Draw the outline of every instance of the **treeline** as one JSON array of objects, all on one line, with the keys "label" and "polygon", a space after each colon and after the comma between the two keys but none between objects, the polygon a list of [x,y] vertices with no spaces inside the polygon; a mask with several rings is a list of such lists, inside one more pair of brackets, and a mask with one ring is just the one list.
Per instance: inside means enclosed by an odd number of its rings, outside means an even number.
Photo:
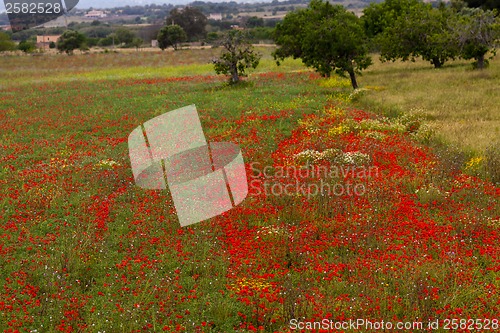
[{"label": "treeline", "polygon": [[[195,1],[188,4],[189,7],[195,7],[201,10],[206,15],[213,13],[232,14],[237,14],[243,12],[258,11],[264,11],[264,8],[278,6],[284,8],[288,8],[295,5],[304,5],[309,3],[309,0],[292,0],[280,1],[274,0],[271,2],[263,2],[239,3],[234,1],[224,2],[215,2]],[[152,5],[136,6],[130,6],[118,7],[108,10],[112,13],[119,13],[127,15],[154,16],[156,12],[160,12],[167,13],[175,7],[169,4],[160,5],[150,4]]]},{"label": "treeline", "polygon": [[[129,48],[127,47],[141,47],[145,42],[149,43],[151,39],[155,39],[158,32],[162,25],[136,26],[113,25],[95,20],[91,22],[81,22],[83,23],[72,22],[66,27],[59,27],[40,29],[31,29],[17,32],[13,34],[9,31],[3,32],[3,39],[8,38],[25,46],[23,51],[28,52],[33,52],[36,48],[36,36],[45,35],[60,35],[68,30],[75,31],[82,35],[82,48],[86,49],[97,46],[102,47],[109,47],[111,46]],[[0,48],[0,52],[9,50]],[[54,43],[51,48],[56,47]],[[28,44],[30,47],[25,48]]]},{"label": "treeline", "polygon": [[163,50],[169,47],[177,49],[180,44],[184,42],[189,42],[202,41],[202,43],[214,44],[224,36],[226,31],[232,30],[235,28],[244,28],[248,37],[250,42],[256,42],[265,40],[273,42],[273,27],[278,21],[271,21],[256,17],[249,17],[236,21],[223,21],[209,20],[198,7],[187,7],[182,9],[175,8],[170,13],[165,22],[165,26],[160,30],[157,36],[159,47]]},{"label": "treeline", "polygon": [[[282,22],[256,17],[246,17],[233,20],[209,20],[202,7],[218,5],[199,1],[193,4],[200,6],[174,7],[158,24],[143,26],[136,25],[129,26],[111,25],[97,20],[90,23],[70,23],[67,28],[77,32],[77,43],[65,43],[76,49],[84,50],[94,46],[107,47],[140,47],[157,39],[161,49],[169,47],[177,48],[185,42],[200,42],[204,44],[214,44],[223,37],[226,31],[234,29],[245,29],[251,42],[267,41],[276,43],[280,47],[276,54],[278,60],[289,56],[303,59],[306,64],[327,75],[334,71],[349,73],[355,84],[355,74],[370,65],[364,57],[368,52],[379,52],[382,61],[411,60],[420,57],[438,68],[450,60],[458,58],[473,59],[475,68],[483,68],[488,65],[488,55],[494,54],[500,35],[500,25],[497,9],[490,10],[499,0],[466,0],[484,8],[471,8],[463,0],[454,0],[448,4],[440,3],[437,7],[419,0],[389,0],[379,3],[372,3],[364,9],[361,17],[356,16],[343,7],[319,0],[312,0],[307,7],[288,13]],[[33,29],[12,34],[2,34],[0,41],[0,51],[11,50],[14,46],[10,39],[20,41],[19,46],[26,52],[33,50],[35,35],[42,33],[56,35],[65,32],[65,28],[53,28],[42,31]],[[229,1],[228,7],[237,4]],[[54,43],[51,47],[60,47]],[[62,46],[61,51],[68,51]]]},{"label": "treeline", "polygon": [[463,1],[452,1],[451,6],[440,5],[437,9],[416,0],[386,0],[385,2],[367,7],[363,12],[362,21],[367,35],[370,39],[373,48],[380,52],[382,60],[407,60],[419,57],[429,62],[437,68],[441,67],[446,61],[458,58],[469,59],[475,59],[474,66],[478,68],[484,68],[488,63],[486,56],[488,52],[494,53],[498,43],[500,28],[497,10],[484,10],[480,8],[469,8]]},{"label": "treeline", "polygon": [[379,4],[372,4],[364,10],[361,19],[365,32],[371,43],[371,48],[379,52],[383,61],[393,61],[399,59],[405,61],[420,57],[424,60],[428,61],[437,68],[441,67],[445,62],[456,58],[475,59],[474,66],[482,69],[489,63],[485,58],[488,53],[494,54],[500,35],[500,21],[496,10],[467,7],[464,1],[452,1],[450,5],[441,4],[436,8],[417,0],[387,0]]},{"label": "treeline", "polygon": [[[265,19],[257,17],[245,17],[232,20],[228,19],[222,20],[209,20],[202,10],[196,7],[188,6],[183,8],[175,7],[157,24],[142,25],[134,24],[127,25],[106,23],[99,20],[95,20],[91,22],[71,22],[67,27],[61,27],[41,29],[30,29],[14,33],[8,32],[2,33],[2,47],[0,44],[0,52],[19,49],[25,52],[32,52],[36,50],[36,35],[60,35],[69,30],[77,33],[73,35],[77,42],[67,43],[73,49],[67,53],[71,53],[75,49],[86,50],[93,47],[103,47],[138,48],[145,45],[150,45],[151,41],[160,39],[160,46],[165,45],[173,47],[185,42],[198,42],[202,44],[211,44],[220,39],[223,33],[236,27],[248,30],[251,42],[258,42],[263,41],[272,42],[274,26],[280,21],[276,19]],[[169,28],[171,33],[175,32],[175,37],[173,41],[165,41],[165,33],[159,34],[162,27],[176,25],[175,31]],[[53,42],[50,47],[55,48],[59,46]],[[14,43],[12,41],[20,43],[18,48]],[[65,45],[61,50],[66,52]]]},{"label": "treeline", "polygon": [[372,64],[370,53],[376,51],[380,53],[381,60],[412,60],[419,57],[429,62],[437,68],[441,67],[446,61],[457,58],[474,59],[474,68],[484,68],[488,63],[487,54],[494,55],[500,39],[500,21],[497,10],[466,7],[465,2],[454,0],[447,6],[442,4],[437,8],[418,0],[387,0],[378,4],[372,4],[364,10],[362,16],[358,17],[343,7],[318,0],[312,0],[307,8],[287,14],[282,22],[277,25],[274,37],[278,48],[273,55],[278,62],[287,57],[298,58],[324,76],[329,76],[334,72],[341,75],[348,74],[354,89],[358,88],[356,75]]}]

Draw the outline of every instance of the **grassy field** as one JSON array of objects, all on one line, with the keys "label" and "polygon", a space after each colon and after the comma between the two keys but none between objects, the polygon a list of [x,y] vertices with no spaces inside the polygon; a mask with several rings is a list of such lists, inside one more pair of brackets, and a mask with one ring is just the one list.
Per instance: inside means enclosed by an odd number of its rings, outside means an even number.
[{"label": "grassy field", "polygon": [[439,136],[450,144],[459,147],[462,151],[472,152],[481,156],[488,146],[500,145],[500,95],[498,91],[500,87],[500,57],[496,56],[491,62],[491,67],[481,72],[473,70],[470,61],[455,61],[448,63],[441,69],[435,69],[430,64],[423,61],[410,62],[380,63],[374,56],[375,63],[360,79],[361,85],[371,90],[360,101],[360,106],[385,113],[387,109],[398,112],[405,112],[414,111],[422,114],[428,124],[434,128]]},{"label": "grassy field", "polygon": [[[2,56],[2,86],[16,84],[32,84],[34,80],[40,79],[52,82],[58,81],[91,80],[131,78],[151,78],[188,76],[195,75],[214,75],[212,60],[220,54],[220,50],[215,48],[207,49],[190,49],[175,51],[149,51],[145,52],[125,50],[94,53],[72,57],[62,54],[54,54],[36,57],[28,56]],[[277,67],[271,56],[272,47],[256,47],[257,51],[263,55],[261,63],[255,73],[261,73],[271,71],[285,72],[295,70],[305,70],[300,61],[288,60],[281,66]]]},{"label": "grassy field", "polygon": [[[368,91],[353,94],[346,79],[324,79],[303,67],[299,61],[288,60],[279,68],[273,63],[268,47],[259,49],[265,54],[261,65],[242,86],[227,86],[225,77],[215,76],[209,63],[216,50],[75,55],[1,57],[0,68],[0,330],[7,332],[299,332],[326,318],[331,332],[353,331],[370,332],[383,320],[393,325],[375,331],[402,331],[398,323],[413,326],[406,331],[466,332],[468,327],[481,325],[497,331],[500,309],[499,188],[481,171],[491,159],[483,158],[486,140],[459,142],[476,153],[467,155],[452,169],[456,151],[436,142],[453,141],[454,116],[472,124],[476,119],[467,115],[469,105],[483,105],[473,114],[491,118],[489,132],[498,124],[498,109],[494,112],[492,88],[498,75],[497,60],[487,72],[471,72],[460,62],[438,72],[423,64],[377,64],[359,80]],[[242,204],[219,216],[181,229],[171,197],[166,191],[145,190],[135,185],[129,162],[127,139],[132,130],[151,118],[189,104],[196,104],[207,141],[231,141],[241,146],[250,188]],[[461,109],[451,109],[446,93],[458,100],[460,92],[477,100],[472,104],[464,96]],[[354,331],[334,326],[351,320],[364,320]],[[423,97],[439,99],[430,86],[444,89],[440,104],[428,103]],[[451,88],[437,74],[449,77]],[[403,92],[414,102],[406,103]],[[434,136],[428,126],[437,127]],[[326,331],[315,326],[312,332]],[[438,158],[447,152],[449,158]]]}]

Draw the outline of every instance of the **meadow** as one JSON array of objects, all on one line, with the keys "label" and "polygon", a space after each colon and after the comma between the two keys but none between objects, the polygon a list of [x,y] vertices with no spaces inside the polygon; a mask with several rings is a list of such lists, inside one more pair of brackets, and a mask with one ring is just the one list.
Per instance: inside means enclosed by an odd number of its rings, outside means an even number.
[{"label": "meadow", "polygon": [[500,97],[498,93],[500,78],[500,57],[497,56],[490,61],[491,65],[486,71],[473,71],[470,61],[458,60],[445,64],[444,68],[436,70],[429,63],[419,60],[412,62],[381,63],[374,57],[375,62],[359,80],[370,91],[360,102],[358,106],[378,112],[407,112],[417,112],[425,119],[426,123],[433,127],[440,138],[461,151],[478,156],[483,155],[486,149],[491,146],[498,146],[500,142]]},{"label": "meadow", "polygon": [[[468,71],[464,63],[456,62],[437,73],[424,64],[377,64],[359,79],[364,91],[353,93],[347,80],[336,77],[325,79],[303,67],[299,61],[288,60],[277,68],[267,48],[259,48],[264,54],[261,66],[240,86],[228,86],[224,77],[214,75],[209,59],[218,53],[216,49],[76,55],[4,57],[0,58],[0,194],[0,330],[9,332],[291,332],[325,319],[335,324],[355,320],[412,324],[406,331],[467,332],[473,328],[499,329],[500,298],[499,187],[490,181],[496,167],[486,157],[488,142],[498,137],[498,110],[493,86],[498,80],[498,60],[493,61],[490,69],[480,73]],[[137,126],[158,115],[192,103],[197,106],[207,141],[231,141],[242,147],[250,190],[243,203],[222,215],[188,227],[180,228],[170,194],[165,191],[144,190],[136,186],[130,168],[127,143],[129,133]],[[475,141],[456,138],[455,131],[459,118],[471,126],[486,121],[488,139]],[[315,332],[376,331],[366,324],[354,330],[338,327],[309,330]],[[439,104],[425,100],[439,97],[418,89],[438,89],[444,89]],[[451,102],[464,95],[459,111]],[[320,170],[341,170],[327,175]],[[476,105],[473,116],[466,111]],[[396,331],[386,326],[378,331]],[[464,146],[451,147],[457,140]],[[438,328],[428,325],[438,320]]]}]

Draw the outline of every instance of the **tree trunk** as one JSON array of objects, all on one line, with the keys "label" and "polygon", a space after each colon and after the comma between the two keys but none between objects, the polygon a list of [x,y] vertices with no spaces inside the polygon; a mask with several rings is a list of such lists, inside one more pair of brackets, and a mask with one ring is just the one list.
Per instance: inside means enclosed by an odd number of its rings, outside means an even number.
[{"label": "tree trunk", "polygon": [[484,54],[481,55],[476,58],[477,62],[477,69],[484,69],[485,67],[485,61]]},{"label": "tree trunk", "polygon": [[443,64],[441,62],[439,59],[440,58],[436,58],[432,59],[432,64],[433,64],[435,68],[441,68]]},{"label": "tree trunk", "polygon": [[353,69],[349,69],[348,71],[350,78],[353,89],[358,89],[358,86],[355,74]]},{"label": "tree trunk", "polygon": [[239,77],[237,73],[238,72],[233,72],[231,77],[231,81],[234,85],[235,84],[239,82]]},{"label": "tree trunk", "polygon": [[238,83],[239,82],[239,78],[238,71],[236,65],[237,64],[232,64],[231,67],[231,83],[234,84]]}]

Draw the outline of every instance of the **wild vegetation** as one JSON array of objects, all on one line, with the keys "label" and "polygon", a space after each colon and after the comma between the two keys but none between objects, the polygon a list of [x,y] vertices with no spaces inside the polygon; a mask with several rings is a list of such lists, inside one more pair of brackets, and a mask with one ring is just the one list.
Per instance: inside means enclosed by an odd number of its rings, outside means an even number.
[{"label": "wild vegetation", "polygon": [[460,60],[451,61],[438,71],[424,61],[384,63],[377,61],[360,78],[360,84],[365,88],[356,104],[361,109],[366,109],[389,116],[404,113],[418,114],[425,122],[433,136],[427,143],[442,151],[447,161],[452,161],[453,168],[464,168],[473,157],[477,162],[466,171],[484,178],[487,172],[485,168],[486,154],[499,146],[500,113],[498,106],[500,102],[496,83],[500,78],[499,59],[496,55],[487,71],[474,71],[468,61]]},{"label": "wild vegetation", "polygon": [[350,78],[353,89],[358,89],[356,73],[368,67],[371,63],[371,59],[368,55],[368,40],[359,19],[343,7],[338,5],[333,6],[327,2],[312,0],[308,8],[288,14],[282,23],[278,24],[275,34],[276,43],[279,47],[274,54],[278,62],[286,57],[300,58],[308,66],[315,68],[317,72],[324,76],[328,77],[334,72],[343,76],[347,72]]},{"label": "wild vegetation", "polygon": [[259,53],[255,52],[253,47],[248,40],[248,36],[246,33],[239,31],[229,31],[220,44],[223,49],[221,55],[213,60],[215,72],[218,74],[224,74],[228,75],[230,84],[235,84],[239,83],[242,76],[246,76],[246,71],[249,69],[254,69],[258,66],[261,56]]},{"label": "wild vegetation", "polygon": [[[348,331],[352,320],[357,331],[462,332],[499,329],[500,297],[500,204],[499,94],[500,58],[494,54],[495,43],[486,40],[497,33],[495,12],[461,7],[432,8],[412,0],[399,1],[401,13],[393,17],[395,1],[369,7],[361,20],[341,7],[314,0],[310,6],[288,15],[276,28],[277,47],[250,47],[241,32],[230,32],[223,47],[146,52],[73,52],[85,46],[78,31],[67,31],[56,47],[74,55],[56,54],[35,57],[8,53],[0,58],[0,330],[6,332],[233,332]],[[180,227],[170,192],[142,189],[135,184],[129,161],[128,137],[132,130],[155,116],[195,103],[208,142],[234,142],[242,149],[249,192],[244,201],[226,213],[187,227]],[[406,23],[421,18],[439,24],[446,14],[479,29],[441,35],[449,26],[438,24],[428,31],[432,49],[422,47],[422,39],[389,55],[386,40],[408,34]],[[114,31],[110,38],[133,42],[135,37],[126,29]],[[176,32],[184,31],[186,39],[199,37],[200,31],[188,32],[177,19]],[[11,48],[10,36],[0,34],[0,47]],[[449,45],[454,54],[441,53]],[[32,45],[25,40],[26,53]],[[364,75],[350,75],[358,69]]]},{"label": "wild vegetation", "polygon": [[[337,321],[359,318],[390,321],[430,322],[450,318],[479,318],[494,326],[498,307],[498,202],[500,190],[485,177],[476,179],[474,170],[486,160],[471,156],[461,168],[425,145],[426,123],[439,109],[427,109],[427,119],[405,111],[423,104],[411,82],[433,81],[436,88],[439,74],[458,77],[453,86],[440,85],[449,93],[459,89],[471,99],[493,99],[484,109],[498,105],[494,92],[479,88],[498,81],[497,72],[480,77],[463,62],[453,62],[437,73],[425,62],[394,64],[376,62],[359,80],[369,91],[352,91],[349,80],[333,76],[327,80],[303,67],[299,61],[286,60],[277,68],[269,50],[259,49],[264,55],[260,65],[243,84],[228,87],[205,60],[218,49],[170,52],[101,54],[42,57],[3,57],[3,84],[0,89],[2,130],[0,186],[3,194],[0,238],[1,330],[75,331],[288,332],[293,323],[326,319]],[[208,140],[237,142],[243,150],[250,191],[246,200],[228,213],[190,227],[179,227],[169,194],[135,187],[128,162],[127,137],[132,129],[152,117],[195,102]],[[472,124],[471,105],[451,103],[445,94],[437,105],[449,105],[449,111],[436,118],[443,123],[461,117]],[[390,105],[408,95],[413,104]],[[498,66],[494,59],[488,72]]]}]

